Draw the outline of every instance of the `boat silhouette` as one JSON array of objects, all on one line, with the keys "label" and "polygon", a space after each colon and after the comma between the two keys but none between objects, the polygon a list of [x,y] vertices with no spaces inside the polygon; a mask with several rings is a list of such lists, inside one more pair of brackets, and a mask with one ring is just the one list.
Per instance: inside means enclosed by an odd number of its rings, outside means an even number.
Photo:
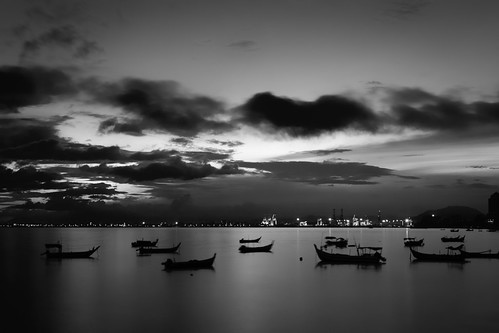
[{"label": "boat silhouette", "polygon": [[258,243],[260,241],[261,237],[261,235],[259,238],[251,239],[245,239],[243,238],[239,240],[239,243]]},{"label": "boat silhouette", "polygon": [[[101,247],[99,246],[95,247],[95,245],[92,249],[85,251],[75,251],[77,252],[72,251],[66,252],[62,251],[62,243],[54,243],[56,244],[50,243],[52,244],[45,244],[46,251],[40,255],[46,255],[46,258],[57,259],[83,258],[89,258]],[[56,251],[51,251],[51,249],[56,249]]]},{"label": "boat silhouette", "polygon": [[158,253],[177,253],[178,250],[181,244],[181,242],[180,242],[175,246],[167,248],[145,247],[141,247],[138,249],[137,250],[140,255]]},{"label": "boat silhouette", "polygon": [[216,256],[216,252],[211,258],[200,260],[195,259],[187,261],[181,261],[183,262],[173,260],[169,258],[164,262],[161,263],[164,267],[165,270],[185,270],[208,269],[213,269],[213,264]]},{"label": "boat silhouette", "polygon": [[273,246],[274,242],[273,240],[270,244],[263,246],[257,247],[253,246],[249,246],[243,245],[239,247],[239,251],[242,253],[259,252],[270,252]]},{"label": "boat silhouette", "polygon": [[325,263],[344,264],[383,264],[387,260],[381,255],[382,247],[366,247],[356,246],[357,254],[353,255],[335,252],[328,252],[318,248],[316,244],[314,245],[317,255],[321,261]]},{"label": "boat silhouette", "polygon": [[131,243],[131,247],[135,248],[142,247],[156,247],[159,240],[160,239],[156,239],[155,241],[146,240],[142,239],[143,240],[138,240],[134,242]]}]

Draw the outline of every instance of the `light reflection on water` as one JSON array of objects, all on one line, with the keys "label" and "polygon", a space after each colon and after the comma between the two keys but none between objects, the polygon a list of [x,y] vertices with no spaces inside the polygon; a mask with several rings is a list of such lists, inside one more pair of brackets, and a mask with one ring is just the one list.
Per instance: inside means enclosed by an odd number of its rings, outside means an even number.
[{"label": "light reflection on water", "polygon": [[[318,229],[310,228],[236,229],[96,229],[0,229],[0,262],[2,287],[5,291],[2,302],[8,305],[7,315],[3,316],[4,325],[15,324],[16,331],[42,332],[289,332],[346,330],[356,332],[370,330],[394,332],[434,332],[438,330],[449,332],[495,332],[499,323],[499,299],[496,287],[499,276],[499,260],[475,259],[466,264],[446,263],[414,263],[410,261],[409,250],[403,246],[403,238],[407,236],[406,229]],[[380,267],[349,265],[319,265],[312,244],[320,244],[326,235],[348,238],[350,242],[365,246],[383,246],[383,253],[388,263]],[[94,259],[47,260],[40,256],[44,243],[61,241],[67,250],[85,250],[95,245],[101,246]],[[171,256],[179,260],[211,258],[217,252],[214,270],[163,272],[161,263]],[[129,243],[141,238],[153,240],[159,238],[158,247],[169,247],[181,241],[180,255],[158,254],[139,258]],[[469,251],[499,250],[499,233],[461,231],[466,237],[466,246]],[[430,229],[426,230],[410,229],[410,237],[425,238],[425,245],[421,250],[427,252],[443,252],[447,244],[440,241],[440,237],[451,234],[446,230]],[[262,236],[261,245],[275,241],[272,253],[241,253],[237,251],[239,238],[254,238]]]}]

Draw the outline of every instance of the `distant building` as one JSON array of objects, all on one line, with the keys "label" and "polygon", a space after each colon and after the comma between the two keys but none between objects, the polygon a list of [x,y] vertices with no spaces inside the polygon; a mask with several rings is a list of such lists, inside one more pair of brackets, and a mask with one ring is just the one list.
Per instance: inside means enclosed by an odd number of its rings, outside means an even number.
[{"label": "distant building", "polygon": [[499,193],[495,192],[489,197],[488,202],[488,220],[496,224],[499,224]]}]

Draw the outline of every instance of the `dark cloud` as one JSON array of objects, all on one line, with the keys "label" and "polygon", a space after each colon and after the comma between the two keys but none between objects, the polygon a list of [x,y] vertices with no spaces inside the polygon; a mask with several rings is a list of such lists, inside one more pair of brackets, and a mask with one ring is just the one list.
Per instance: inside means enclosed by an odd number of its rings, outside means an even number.
[{"label": "dark cloud", "polygon": [[118,161],[126,159],[120,148],[116,146],[108,147],[95,146],[78,144],[64,142],[56,139],[49,139],[33,142],[28,144],[1,150],[0,154],[3,158],[7,158],[16,160],[20,159],[33,160],[46,160],[69,161],[104,161],[102,160]]},{"label": "dark cloud", "polygon": [[322,149],[320,150],[312,150],[295,152],[279,156],[275,159],[282,160],[290,160],[294,159],[294,160],[302,158],[318,156],[324,156],[353,151],[350,149]]},{"label": "dark cloud", "polygon": [[270,176],[283,180],[291,181],[304,182],[314,184],[324,184],[328,185],[335,184],[348,184],[353,185],[376,184],[371,179],[383,176],[393,176],[393,170],[354,162],[337,163],[325,162],[320,163],[299,161],[295,162],[246,162],[238,161],[237,164],[241,167],[253,168],[270,172]]},{"label": "dark cloud", "polygon": [[120,121],[116,118],[110,118],[101,122],[99,126],[99,133],[119,133],[126,134],[134,136],[144,136],[143,129],[141,123],[137,121],[133,121],[124,122]]},{"label": "dark cloud", "polygon": [[208,151],[187,151],[189,152],[184,152],[183,151],[182,156],[187,157],[199,163],[207,163],[211,161],[222,160],[228,159],[231,155],[227,153],[214,152]]},{"label": "dark cloud", "polygon": [[[18,119],[12,118],[14,119],[0,119],[0,151],[7,148],[13,148],[40,141],[57,138],[57,132],[55,128],[56,122],[46,121],[42,121],[28,118]],[[6,157],[0,152],[0,157]]]},{"label": "dark cloud", "polygon": [[187,163],[178,157],[172,157],[169,161],[161,163],[155,162],[149,164],[137,166],[114,167],[110,167],[104,164],[97,167],[82,166],[79,170],[86,172],[118,176],[132,181],[136,181],[140,182],[161,179],[167,179],[190,180],[203,178],[218,175],[239,174],[244,173],[235,165],[225,166],[219,169],[207,164],[201,164]]},{"label": "dark cloud", "polygon": [[211,140],[208,141],[208,142],[219,145],[230,147],[235,147],[239,146],[244,145],[244,143],[239,141],[225,141],[213,139]]},{"label": "dark cloud", "polygon": [[68,96],[74,94],[76,90],[74,83],[71,77],[61,70],[42,67],[32,67],[4,66],[0,68],[0,113],[17,112],[19,107],[31,106],[49,103],[56,97]]},{"label": "dark cloud", "polygon": [[[216,120],[217,116],[224,112],[224,106],[220,101],[204,96],[191,95],[182,91],[178,83],[171,81],[151,81],[136,79],[126,79],[115,83],[99,83],[94,80],[87,83],[85,87],[94,97],[96,101],[102,103],[121,108],[138,119],[133,123],[134,132],[147,129],[167,132],[181,136],[190,137],[194,136],[201,132],[220,132],[232,129],[227,122]],[[107,122],[101,127],[112,130]]]},{"label": "dark cloud", "polygon": [[132,153],[128,156],[130,160],[139,161],[149,161],[162,160],[166,160],[179,155],[179,152],[175,150],[153,150],[155,151],[145,152],[138,152]]},{"label": "dark cloud", "polygon": [[81,59],[102,51],[99,45],[94,41],[86,39],[73,25],[64,25],[51,28],[38,34],[34,37],[26,40],[23,43],[20,58],[21,63],[31,62],[41,55],[41,53],[45,51],[50,52],[56,52],[62,50],[69,53],[72,57]]},{"label": "dark cloud", "polygon": [[170,143],[171,142],[178,145],[185,146],[191,145],[193,140],[190,138],[180,137],[176,137],[178,138],[174,138],[170,139]]},{"label": "dark cloud", "polygon": [[268,92],[253,95],[244,105],[238,107],[242,115],[240,121],[246,124],[284,132],[293,136],[311,136],[323,133],[349,129],[354,129],[370,131],[376,131],[378,125],[376,115],[369,109],[360,103],[344,97],[335,95],[323,96],[312,102],[305,102],[283,97],[278,97]]},{"label": "dark cloud", "polygon": [[61,188],[61,185],[54,181],[62,179],[62,176],[56,173],[37,170],[35,167],[29,166],[20,169],[16,171],[0,165],[0,191],[20,191],[34,189],[46,189]]},{"label": "dark cloud", "polygon": [[445,96],[441,96],[433,94],[418,88],[400,88],[398,89],[387,89],[388,95],[387,101],[391,108],[388,119],[393,124],[400,127],[416,128],[426,130],[460,131],[464,129],[470,129],[476,126],[482,127],[487,126],[495,126],[499,125],[499,102],[476,102],[468,103]]}]

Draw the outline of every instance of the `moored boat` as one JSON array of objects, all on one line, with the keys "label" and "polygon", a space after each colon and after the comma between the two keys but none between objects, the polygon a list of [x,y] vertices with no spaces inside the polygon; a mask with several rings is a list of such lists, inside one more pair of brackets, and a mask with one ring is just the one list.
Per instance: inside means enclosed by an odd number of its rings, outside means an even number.
[{"label": "moored boat", "polygon": [[499,259],[499,251],[497,252],[493,252],[490,250],[483,251],[479,252],[470,252],[460,249],[459,251],[467,258],[480,258],[495,259]]},{"label": "moored boat", "polygon": [[257,247],[253,246],[249,246],[243,245],[239,247],[239,251],[243,253],[258,252],[270,252],[273,246],[274,242],[273,240],[270,244],[263,246]]},{"label": "moored boat", "polygon": [[261,237],[261,235],[259,238],[251,239],[245,239],[243,238],[239,240],[239,243],[258,243],[260,241]]},{"label": "moored boat", "polygon": [[387,260],[381,255],[382,247],[363,247],[357,246],[357,254],[353,255],[340,253],[327,252],[318,247],[314,243],[314,247],[318,256],[321,261],[325,263],[350,264],[383,264]]},{"label": "moored boat", "polygon": [[145,247],[141,247],[138,249],[136,250],[138,251],[140,255],[158,253],[176,253],[181,244],[181,242],[180,242],[175,246],[167,248]]},{"label": "moored boat", "polygon": [[[62,244],[57,243],[55,244],[45,244],[46,250],[42,255],[46,255],[46,258],[56,259],[60,259],[83,258],[89,258],[101,247],[99,246],[95,247],[95,245],[92,249],[85,251],[74,251],[62,252]],[[54,248],[58,250],[53,252],[49,250]]]},{"label": "moored boat", "polygon": [[412,255],[416,260],[421,261],[445,262],[464,262],[466,258],[465,255],[460,252],[454,252],[461,250],[462,246],[456,247],[447,247],[448,252],[443,254],[441,253],[426,253],[420,252],[416,250],[412,247],[410,249]]},{"label": "moored boat", "polygon": [[155,241],[146,240],[142,239],[143,240],[138,240],[134,242],[131,243],[131,247],[135,248],[142,247],[156,247],[159,240],[160,239],[156,239]]},{"label": "moored boat", "polygon": [[417,247],[424,246],[424,239],[415,240],[417,239],[412,237],[411,237],[408,237],[404,238],[404,245],[407,246],[413,246]]},{"label": "moored boat", "polygon": [[442,242],[464,242],[465,236],[464,234],[463,236],[449,237],[447,236],[441,237]]},{"label": "moored boat", "polygon": [[208,269],[212,269],[213,264],[216,256],[216,252],[211,258],[200,260],[195,260],[197,259],[186,261],[180,262],[170,259],[168,259],[164,262],[162,264],[166,270],[183,270]]},{"label": "moored boat", "polygon": [[331,239],[327,239],[325,242],[327,246],[346,247],[347,247],[348,243],[348,239],[347,239],[341,237],[337,237],[339,238]]}]

